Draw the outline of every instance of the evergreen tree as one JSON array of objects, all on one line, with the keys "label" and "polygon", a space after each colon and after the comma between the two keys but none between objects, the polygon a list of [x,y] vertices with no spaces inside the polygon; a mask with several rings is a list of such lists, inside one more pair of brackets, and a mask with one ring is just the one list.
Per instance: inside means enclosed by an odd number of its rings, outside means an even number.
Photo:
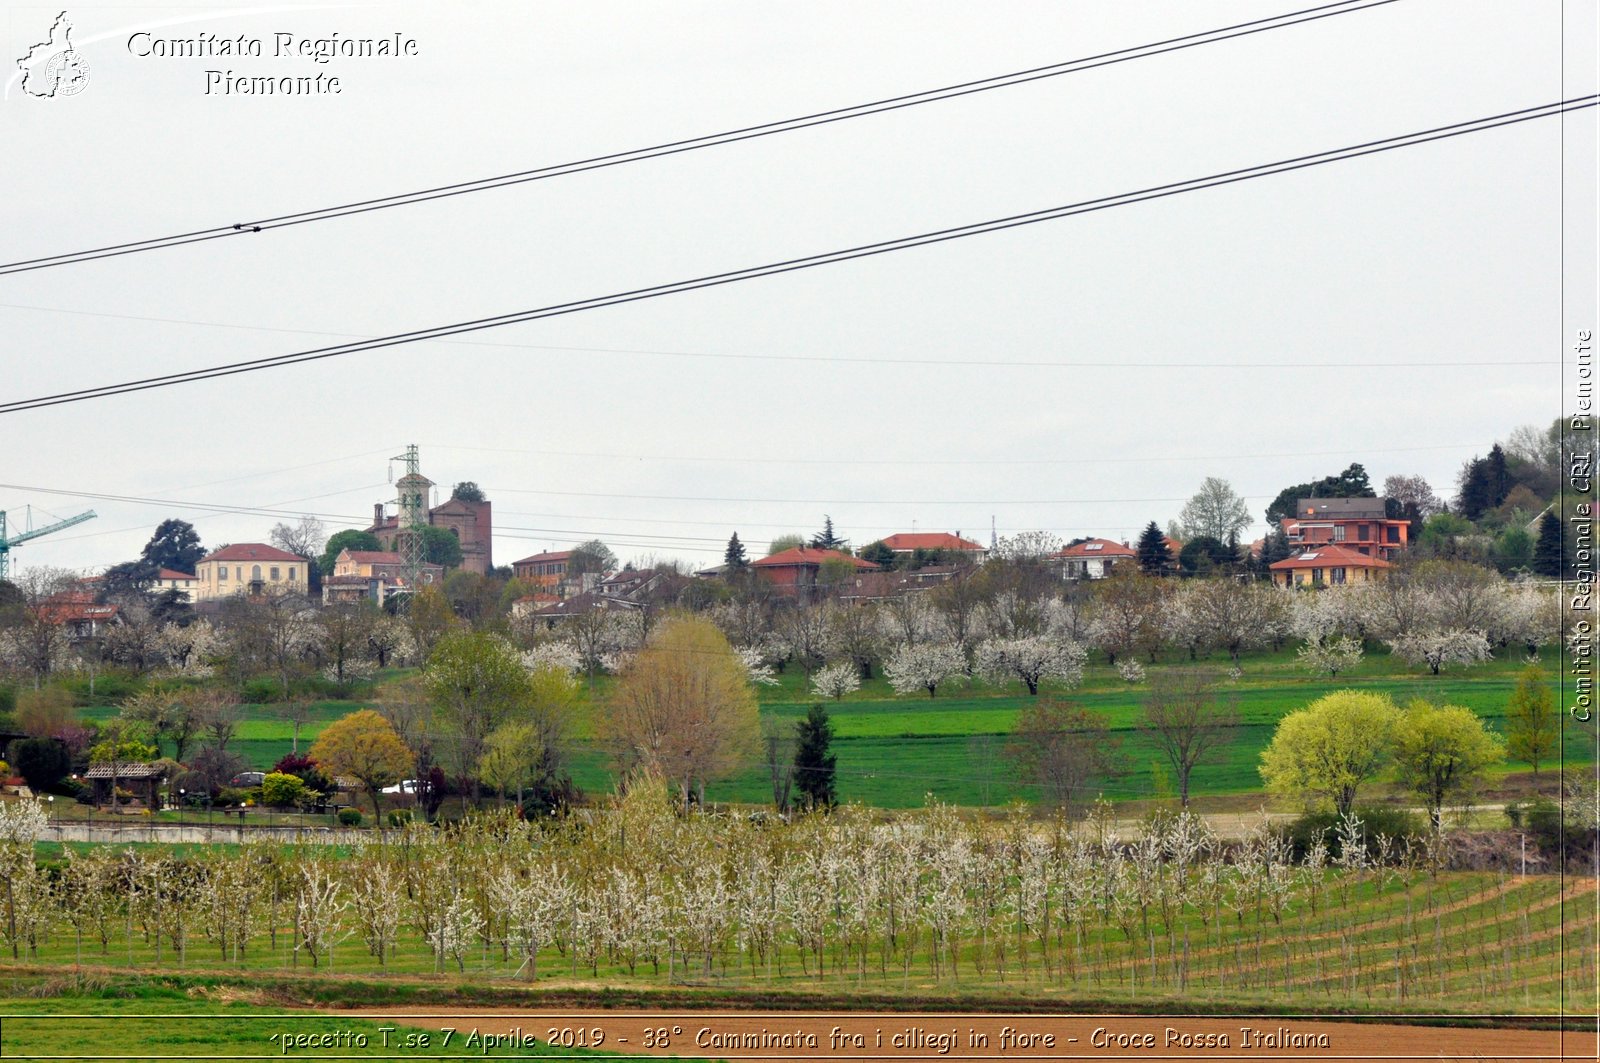
[{"label": "evergreen tree", "polygon": [[724,556],[724,564],[729,568],[735,570],[741,570],[747,567],[748,561],[745,547],[735,531],[731,537],[727,545]]},{"label": "evergreen tree", "polygon": [[1137,544],[1138,563],[1141,570],[1147,574],[1157,576],[1165,576],[1171,574],[1173,562],[1163,534],[1156,522],[1151,520],[1142,533]]},{"label": "evergreen tree", "polygon": [[1303,498],[1336,498],[1375,497],[1367,472],[1361,463],[1353,463],[1337,475],[1284,488],[1265,511],[1268,524],[1275,524],[1285,517],[1294,515],[1296,501]]},{"label": "evergreen tree", "polygon": [[825,522],[823,530],[812,538],[809,543],[810,547],[820,549],[838,550],[845,546],[846,541],[836,536],[830,515],[825,515]]},{"label": "evergreen tree", "polygon": [[832,808],[836,802],[835,784],[836,774],[836,756],[829,751],[834,733],[827,711],[822,704],[814,704],[809,711],[806,718],[797,724],[797,744],[794,762],[794,784],[801,797],[802,804],[812,807]]},{"label": "evergreen tree", "polygon": [[206,553],[194,528],[190,523],[179,519],[167,519],[160,524],[142,551],[142,560],[153,569],[167,568],[192,574],[198,562]]},{"label": "evergreen tree", "polygon": [[1565,566],[1562,537],[1562,527],[1560,519],[1553,510],[1547,510],[1540,520],[1537,539],[1533,552],[1532,567],[1536,574],[1550,578],[1560,578],[1563,574]]},{"label": "evergreen tree", "polygon": [[1492,448],[1488,459],[1487,480],[1489,490],[1490,508],[1496,508],[1505,502],[1512,485],[1505,454],[1500,444],[1496,443]]},{"label": "evergreen tree", "polygon": [[1476,457],[1464,465],[1459,478],[1456,513],[1470,521],[1477,521],[1488,511],[1498,504],[1494,499],[1493,474],[1490,460]]}]

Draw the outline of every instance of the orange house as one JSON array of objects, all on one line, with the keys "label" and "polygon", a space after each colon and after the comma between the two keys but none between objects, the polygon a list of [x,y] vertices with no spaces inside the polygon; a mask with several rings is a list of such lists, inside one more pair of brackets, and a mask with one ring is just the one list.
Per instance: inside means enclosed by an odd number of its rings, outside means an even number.
[{"label": "orange house", "polygon": [[1407,546],[1409,521],[1387,518],[1386,500],[1381,498],[1309,498],[1297,500],[1294,517],[1284,517],[1279,524],[1293,549],[1309,549],[1329,545],[1352,550],[1362,554],[1387,560]]},{"label": "orange house", "polygon": [[553,551],[535,554],[512,563],[514,578],[526,585],[545,589],[557,587],[565,579],[572,551]]},{"label": "orange house", "polygon": [[1379,557],[1366,555],[1342,546],[1325,546],[1273,563],[1270,568],[1274,584],[1285,587],[1333,586],[1355,583],[1363,583],[1386,578],[1392,564]]}]

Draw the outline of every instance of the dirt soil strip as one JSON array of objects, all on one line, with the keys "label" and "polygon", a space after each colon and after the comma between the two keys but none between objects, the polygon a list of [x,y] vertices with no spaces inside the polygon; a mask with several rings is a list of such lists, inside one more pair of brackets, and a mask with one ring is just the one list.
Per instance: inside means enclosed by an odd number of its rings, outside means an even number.
[{"label": "dirt soil strip", "polygon": [[442,1030],[454,1029],[448,1048],[512,1059],[534,1038],[542,1047],[552,1041],[638,1056],[687,1057],[728,1060],[1057,1060],[1123,1058],[1151,1060],[1556,1060],[1597,1058],[1596,1034],[1539,1030],[1267,1018],[1226,1019],[1199,1017],[1002,1015],[947,1013],[683,1012],[435,1008],[357,1009],[337,1013],[429,1031],[434,1046],[444,1045]]}]

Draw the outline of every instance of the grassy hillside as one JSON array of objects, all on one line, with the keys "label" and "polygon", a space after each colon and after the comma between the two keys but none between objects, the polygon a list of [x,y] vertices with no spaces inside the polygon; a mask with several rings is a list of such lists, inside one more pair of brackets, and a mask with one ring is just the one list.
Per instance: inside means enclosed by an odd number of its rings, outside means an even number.
[{"label": "grassy hillside", "polygon": [[[991,805],[1037,796],[1033,786],[1018,778],[1003,754],[1004,740],[1030,699],[1018,684],[998,689],[979,682],[951,684],[936,696],[898,696],[878,677],[842,701],[827,703],[835,725],[840,797],[888,808],[920,806],[929,792],[950,803]],[[1243,676],[1224,685],[1239,707],[1240,723],[1218,760],[1197,770],[1192,786],[1196,795],[1238,795],[1260,790],[1257,761],[1281,717],[1331,691],[1351,687],[1387,693],[1401,704],[1418,697],[1469,706],[1497,729],[1503,729],[1505,706],[1525,661],[1513,650],[1480,667],[1434,677],[1381,654],[1370,655],[1355,669],[1334,679],[1307,675],[1291,650],[1250,654],[1241,661]],[[1077,690],[1044,690],[1041,696],[1062,695],[1104,716],[1123,756],[1127,771],[1104,790],[1107,797],[1122,800],[1171,796],[1171,782],[1151,741],[1137,729],[1137,720],[1147,683],[1129,684],[1103,662],[1092,662]],[[608,678],[583,683],[582,716],[575,729],[574,779],[585,791],[605,792],[614,786],[607,755],[594,740],[591,715],[610,687]],[[293,727],[270,705],[252,705],[232,747],[257,768],[266,768],[291,749]],[[763,715],[797,721],[813,702],[805,676],[793,668],[773,686],[758,688]],[[712,800],[763,802],[771,795],[765,766],[754,762],[747,772],[707,790]],[[357,700],[317,702],[299,736],[302,751],[328,723],[366,704]],[[1568,760],[1586,762],[1594,759],[1594,735],[1573,725],[1566,733]],[[1232,663],[1223,655],[1204,661],[1162,660],[1148,669],[1203,667],[1226,672]],[[1555,692],[1554,652],[1546,651],[1545,671]],[[86,710],[88,717],[105,718],[117,710],[107,706]],[[1507,772],[1527,771],[1527,764],[1510,763]]]}]

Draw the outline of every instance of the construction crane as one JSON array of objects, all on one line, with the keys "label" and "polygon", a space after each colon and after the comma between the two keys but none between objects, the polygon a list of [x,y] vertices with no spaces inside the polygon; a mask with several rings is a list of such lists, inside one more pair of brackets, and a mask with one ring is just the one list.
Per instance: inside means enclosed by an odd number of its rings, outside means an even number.
[{"label": "construction crane", "polygon": [[98,516],[92,509],[85,512],[36,529],[31,529],[10,537],[7,530],[7,513],[0,510],[0,580],[9,579],[9,561],[12,548],[22,543],[87,521]]}]

